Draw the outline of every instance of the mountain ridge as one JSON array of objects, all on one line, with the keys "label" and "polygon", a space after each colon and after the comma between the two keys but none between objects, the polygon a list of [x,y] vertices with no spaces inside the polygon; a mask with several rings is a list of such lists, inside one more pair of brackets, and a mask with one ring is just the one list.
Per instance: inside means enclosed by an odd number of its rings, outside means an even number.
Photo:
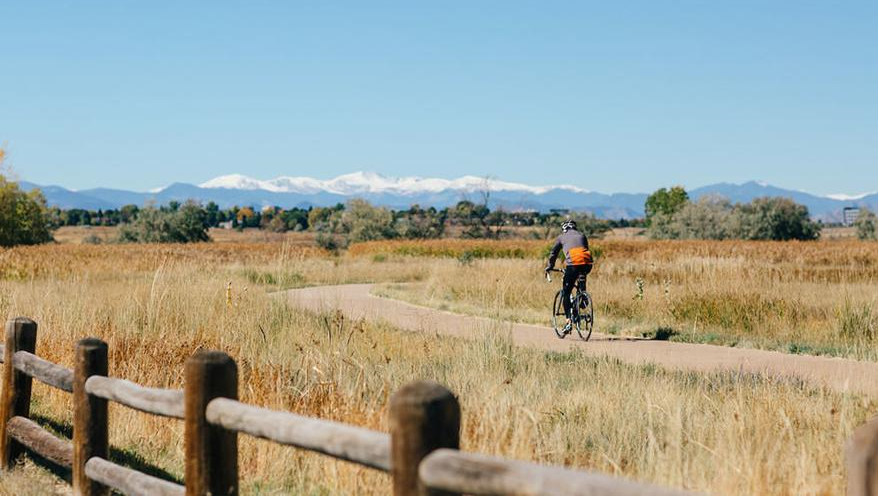
[{"label": "mountain ridge", "polygon": [[[223,208],[234,206],[278,206],[285,208],[333,205],[354,198],[363,198],[376,204],[398,209],[408,208],[414,204],[444,208],[465,199],[480,202],[487,197],[492,208],[500,207],[511,210],[537,210],[566,209],[590,212],[601,218],[633,218],[642,216],[646,193],[601,193],[570,185],[536,186],[474,176],[465,176],[455,179],[412,177],[393,178],[370,172],[356,172],[325,180],[299,176],[282,176],[268,180],[261,180],[238,174],[220,176],[197,185],[177,182],[148,193],[106,188],[97,188],[75,191],[58,186],[42,186],[22,180],[21,186],[26,190],[41,188],[50,205],[62,208],[109,209],[128,204],[144,205],[148,203],[165,204],[171,201],[213,201]],[[692,189],[689,194],[694,200],[706,195],[721,195],[735,203],[748,202],[757,197],[787,197],[808,207],[812,217],[827,221],[840,221],[842,208],[850,206],[864,206],[878,210],[878,193],[821,196],[805,192],[780,188],[760,181],[750,181],[738,184],[723,182]]]}]

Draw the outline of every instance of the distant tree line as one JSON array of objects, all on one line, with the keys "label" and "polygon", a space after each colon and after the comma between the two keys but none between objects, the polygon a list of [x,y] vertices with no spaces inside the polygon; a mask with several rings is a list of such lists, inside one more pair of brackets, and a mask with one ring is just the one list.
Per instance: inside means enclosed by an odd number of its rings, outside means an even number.
[{"label": "distant tree line", "polygon": [[[452,207],[439,209],[414,205],[407,209],[395,210],[373,205],[362,199],[354,199],[334,206],[285,209],[277,207],[234,207],[221,210],[213,201],[204,205],[193,202],[170,202],[166,205],[141,207],[127,205],[118,209],[96,210],[71,209],[65,210],[54,208],[48,210],[51,226],[120,226],[119,242],[195,242],[208,240],[209,228],[224,227],[235,229],[257,228],[274,232],[307,231],[317,232],[317,243],[328,249],[338,249],[354,242],[387,239],[431,239],[450,235],[468,238],[486,238],[497,239],[520,235],[515,228],[531,227],[530,237],[547,238],[554,234],[561,222],[572,214],[490,209],[487,205],[462,200]],[[573,213],[583,229],[592,236],[599,236],[612,228],[643,225],[639,220],[602,220],[585,213]],[[101,242],[94,236],[89,238],[93,242]]]},{"label": "distant tree line", "polygon": [[[215,202],[209,202],[205,205],[197,204],[203,211],[208,227],[219,227],[222,223],[231,222],[232,227],[246,228],[255,227],[279,231],[307,229],[308,209],[295,208],[291,209],[281,209],[276,207],[268,209],[256,209],[252,207],[234,207],[226,209],[220,209]],[[76,209],[63,210],[55,206],[48,210],[51,224],[55,227],[72,226],[115,226],[133,222],[142,211],[152,208],[164,212],[178,211],[184,203],[172,201],[158,208],[149,206],[142,208],[132,204],[116,209],[100,209],[96,210]]]},{"label": "distant tree line", "polygon": [[[750,202],[734,204],[722,197],[707,196],[693,202],[682,187],[661,188],[649,196],[645,204],[645,219],[627,220],[604,220],[587,213],[508,211],[469,201],[461,201],[451,207],[439,209],[414,205],[407,209],[394,210],[357,199],[327,207],[282,209],[278,207],[236,207],[221,209],[213,202],[207,204],[171,202],[161,207],[149,206],[142,208],[132,205],[115,210],[93,211],[48,209],[51,219],[48,226],[67,225],[121,225],[119,240],[125,242],[188,242],[209,240],[208,229],[221,226],[238,229],[257,228],[274,232],[307,231],[316,232],[318,245],[330,249],[339,249],[356,242],[389,239],[429,239],[449,236],[467,238],[497,239],[522,235],[519,228],[526,227],[529,238],[546,239],[553,237],[563,219],[574,218],[585,233],[597,238],[608,230],[619,227],[645,227],[649,236],[655,239],[687,239],[812,240],[819,238],[822,224],[812,220],[806,207],[786,198],[758,198]],[[865,240],[878,238],[878,221],[874,214],[864,209],[856,224],[858,236]]]},{"label": "distant tree line", "polygon": [[[319,245],[329,249],[335,249],[357,242],[395,238],[408,239],[429,239],[449,236],[478,239],[498,239],[522,235],[520,228],[529,228],[529,236],[539,239],[546,239],[555,234],[563,219],[570,218],[571,214],[553,213],[541,213],[533,211],[507,211],[503,209],[490,209],[486,204],[463,200],[452,207],[437,209],[433,207],[426,208],[416,205],[404,210],[393,210],[383,207],[375,206],[364,200],[355,199],[343,204],[339,204],[332,207],[315,207],[310,210],[308,218],[310,229],[318,233],[317,241]],[[591,236],[599,236],[610,229],[638,225],[639,221],[619,220],[601,220],[588,213],[572,214],[579,222],[581,228]]]},{"label": "distant tree line", "polygon": [[698,239],[797,240],[813,240],[819,237],[822,225],[812,220],[806,207],[787,198],[775,197],[758,198],[748,203],[732,204],[727,198],[716,196],[705,196],[693,202],[682,187],[677,186],[669,189],[663,188],[650,195],[646,201],[645,208],[648,233],[653,239]]}]

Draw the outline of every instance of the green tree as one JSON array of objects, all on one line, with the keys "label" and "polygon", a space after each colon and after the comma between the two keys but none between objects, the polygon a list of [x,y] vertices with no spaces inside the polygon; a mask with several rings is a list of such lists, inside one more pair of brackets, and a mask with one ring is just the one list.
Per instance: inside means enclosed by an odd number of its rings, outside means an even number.
[{"label": "green tree", "polygon": [[401,211],[397,213],[395,224],[395,229],[400,237],[408,239],[422,239],[437,238],[441,237],[444,231],[445,217],[444,212],[439,212],[434,208],[423,209],[418,205],[413,205],[409,210]]},{"label": "green tree", "polygon": [[50,228],[51,220],[44,196],[38,189],[26,193],[20,189],[17,183],[7,180],[5,176],[0,175],[0,246],[30,245],[48,242],[52,240]]},{"label": "green tree", "polygon": [[820,233],[820,224],[811,220],[807,207],[796,203],[788,198],[772,197],[756,198],[750,203],[736,206],[733,219],[734,227],[737,237],[754,240],[813,240],[818,238]]},{"label": "green tree", "polygon": [[601,238],[605,233],[611,229],[609,221],[598,219],[594,214],[587,212],[572,215],[573,220],[577,223],[578,230],[590,238]]},{"label": "green tree", "polygon": [[339,217],[338,228],[349,243],[385,239],[395,237],[396,233],[393,228],[393,215],[391,211],[382,207],[377,207],[362,199],[353,199],[348,202],[345,209],[335,214]]},{"label": "green tree", "polygon": [[678,212],[689,202],[689,198],[688,194],[682,186],[676,186],[669,188],[662,188],[649,195],[645,203],[645,214],[648,225],[656,215],[663,215],[667,220]]},{"label": "green tree", "polygon": [[854,225],[857,231],[857,235],[860,240],[874,240],[878,239],[878,218],[870,209],[862,208],[858,217]]},{"label": "green tree", "polygon": [[271,217],[269,221],[265,223],[263,228],[272,232],[281,233],[288,231],[288,227],[282,216],[276,215]]},{"label": "green tree", "polygon": [[306,230],[309,226],[309,211],[301,208],[294,208],[289,210],[285,210],[280,214],[288,229],[296,231]]},{"label": "green tree", "polygon": [[125,205],[120,209],[120,219],[122,223],[129,222],[133,221],[136,217],[140,209],[137,205],[131,204]]},{"label": "green tree", "polygon": [[344,204],[338,204],[333,207],[313,207],[308,214],[307,223],[310,229],[320,232],[328,232],[332,230],[331,222],[334,214],[344,210]]},{"label": "green tree", "polygon": [[463,228],[461,236],[467,238],[487,238],[492,237],[492,233],[490,222],[495,219],[488,219],[491,212],[485,203],[476,204],[471,201],[466,200],[458,202],[449,212],[449,215],[453,223],[457,224]]},{"label": "green tree", "polygon": [[0,246],[30,245],[44,243],[52,240],[51,231],[52,219],[44,197],[40,191],[36,189],[26,193],[20,189],[17,183],[9,180],[2,174],[5,157],[5,151],[0,147]]},{"label": "green tree", "polygon": [[211,227],[216,227],[219,223],[221,221],[220,216],[220,210],[218,205],[214,201],[209,201],[205,208],[205,213],[206,211],[208,225]]},{"label": "green tree", "polygon": [[734,228],[732,220],[733,212],[733,207],[727,199],[722,197],[705,196],[694,202],[687,203],[681,210],[674,214],[670,223],[665,226],[668,238],[679,239],[709,239],[718,240],[725,239],[735,236]]},{"label": "green tree", "polygon": [[176,207],[176,209],[158,209],[152,206],[141,209],[133,222],[121,225],[119,237],[120,242],[151,243],[184,243],[209,241],[208,229],[207,212],[196,203],[190,201]]}]

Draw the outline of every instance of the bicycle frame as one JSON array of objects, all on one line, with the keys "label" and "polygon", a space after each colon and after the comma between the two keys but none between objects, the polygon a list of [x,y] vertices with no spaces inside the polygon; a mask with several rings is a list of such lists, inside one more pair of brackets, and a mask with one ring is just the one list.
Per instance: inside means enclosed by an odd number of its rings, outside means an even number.
[{"label": "bicycle frame", "polygon": [[[573,318],[577,332],[582,340],[586,341],[590,338],[593,325],[593,304],[590,294],[584,290],[582,283],[584,278],[579,278],[570,293],[571,299],[576,301],[576,307],[571,309],[574,313]],[[589,316],[586,322],[587,329],[581,329],[582,322],[580,313],[579,300],[585,298]],[[563,292],[563,288],[556,293],[555,302],[553,304],[553,327],[559,338],[563,339],[567,334],[560,334],[558,330],[558,325],[554,321],[558,316],[557,311],[554,307],[557,306],[557,300]],[[557,269],[552,269],[546,270],[546,279],[550,284],[552,281],[551,272],[558,272],[563,274],[566,272],[565,268]]]}]

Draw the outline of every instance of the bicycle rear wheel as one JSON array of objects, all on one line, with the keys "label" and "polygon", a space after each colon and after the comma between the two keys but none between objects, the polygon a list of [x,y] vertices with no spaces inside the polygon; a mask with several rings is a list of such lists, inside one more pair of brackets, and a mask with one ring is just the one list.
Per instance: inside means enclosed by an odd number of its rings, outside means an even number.
[{"label": "bicycle rear wheel", "polygon": [[594,322],[594,312],[593,303],[588,292],[578,292],[575,299],[575,327],[580,338],[585,341],[588,341],[592,333]]},{"label": "bicycle rear wheel", "polygon": [[557,337],[561,339],[565,338],[564,328],[566,324],[566,317],[563,306],[562,295],[562,291],[558,291],[555,296],[553,304],[553,310],[552,323],[554,331]]}]

